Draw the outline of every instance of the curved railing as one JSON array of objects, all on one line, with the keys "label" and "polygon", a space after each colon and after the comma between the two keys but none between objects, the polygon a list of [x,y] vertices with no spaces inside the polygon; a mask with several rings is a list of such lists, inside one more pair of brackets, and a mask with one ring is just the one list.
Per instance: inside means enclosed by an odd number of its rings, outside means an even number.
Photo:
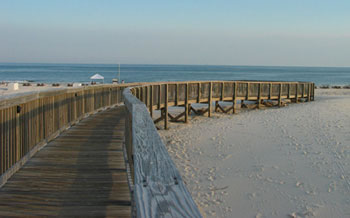
[{"label": "curved railing", "polygon": [[[127,110],[126,131],[126,146],[134,184],[134,200],[137,217],[161,217],[165,216],[174,217],[199,217],[201,216],[197,207],[183,182],[179,173],[166,150],[165,146],[161,140],[154,123],[160,120],[164,120],[164,128],[168,129],[168,120],[178,120],[182,115],[187,123],[190,110],[194,110],[190,105],[194,103],[203,103],[209,106],[202,114],[207,112],[210,117],[212,110],[212,103],[215,102],[215,110],[219,107],[226,112],[230,110],[236,112],[236,105],[238,100],[256,101],[258,108],[263,101],[277,101],[277,105],[281,105],[284,99],[290,99],[296,102],[301,100],[306,101],[314,100],[314,83],[304,82],[269,82],[247,81],[193,81],[187,82],[147,83],[138,86],[125,89],[123,93]],[[183,106],[185,111],[176,117],[169,117],[171,116],[168,110],[168,106]],[[219,104],[219,101],[232,102],[232,106],[228,109],[222,109]],[[152,118],[154,108],[161,110],[161,117],[154,121]]]},{"label": "curved railing", "polygon": [[61,132],[88,115],[104,108],[123,102],[122,90],[128,85],[100,85],[50,91],[27,93],[14,96],[3,96],[0,100],[0,187],[32,156],[49,141],[58,136]]},{"label": "curved railing", "polygon": [[[256,101],[258,106],[264,101],[277,101],[279,106],[284,99],[290,99],[296,102],[300,100],[309,101],[314,99],[314,84],[305,82],[268,82],[246,81],[193,81],[189,82],[138,83],[130,84],[90,86],[86,87],[26,94],[19,96],[0,99],[0,187],[32,156],[47,143],[69,127],[90,114],[111,106],[124,102],[127,109],[125,138],[128,158],[131,168],[131,175],[134,182],[134,199],[136,212],[139,217],[173,216],[178,217],[201,217],[198,209],[183,182],[179,173],[169,155],[156,130],[154,123],[163,120],[165,129],[168,129],[168,120],[179,120],[182,116],[187,123],[193,103],[207,104],[208,108],[202,112],[211,115],[212,109],[212,102],[216,102],[215,109],[220,108],[225,111],[235,112],[238,100]],[[186,110],[177,117],[172,117],[168,110],[169,106],[183,106]],[[162,110],[161,117],[153,121],[152,117],[154,108]],[[220,101],[232,102],[232,107],[224,110],[220,106]]]}]

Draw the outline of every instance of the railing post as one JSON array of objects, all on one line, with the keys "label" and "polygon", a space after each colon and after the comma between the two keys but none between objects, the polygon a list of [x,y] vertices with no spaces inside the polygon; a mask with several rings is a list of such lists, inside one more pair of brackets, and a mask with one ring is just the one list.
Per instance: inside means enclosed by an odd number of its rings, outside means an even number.
[{"label": "railing post", "polygon": [[[16,117],[16,162],[21,158],[20,153],[20,145],[21,147],[20,138],[20,115],[21,109],[20,105],[17,106]],[[1,137],[0,139],[1,141]]]},{"label": "railing post", "polygon": [[148,90],[148,86],[145,86],[145,102],[146,108],[148,105],[149,99]]},{"label": "railing post", "polygon": [[269,100],[271,100],[272,96],[272,83],[270,83],[269,86]]},{"label": "railing post", "polygon": [[4,134],[2,133],[4,132],[3,127],[3,121],[4,123],[2,116],[3,110],[0,110],[0,175],[2,175],[4,171],[3,169],[3,165],[4,155],[3,148],[4,142],[3,144],[3,139],[2,139]]},{"label": "railing post", "polygon": [[149,105],[150,115],[152,119],[153,117],[153,85],[150,85],[150,101]]},{"label": "railing post", "polygon": [[236,99],[237,93],[236,95],[237,91],[237,83],[235,82],[232,84],[234,85],[233,90],[234,94],[233,92],[233,114],[237,113],[236,112]]},{"label": "railing post", "polygon": [[81,98],[82,100],[81,99],[82,105],[82,116],[84,116],[85,112],[85,86],[84,89],[83,89]]},{"label": "railing post", "polygon": [[280,83],[279,85],[279,89],[278,104],[279,108],[282,104],[282,98],[281,100],[282,92],[282,83]]},{"label": "railing post", "polygon": [[55,132],[55,96],[50,97],[52,98],[52,131],[49,133],[51,134]]},{"label": "railing post", "polygon": [[295,99],[295,103],[298,103],[298,83],[296,83],[296,90]]},{"label": "railing post", "polygon": [[158,110],[162,109],[161,108],[161,85],[158,85]]},{"label": "railing post", "polygon": [[103,88],[100,92],[100,102],[99,107],[103,107],[106,105],[103,104],[104,100],[104,90]]},{"label": "railing post", "polygon": [[113,105],[112,104],[112,89],[110,86],[109,91],[109,106]]},{"label": "railing post", "polygon": [[185,123],[188,123],[189,111],[189,102],[188,104],[189,98],[189,85],[187,82],[185,85]]},{"label": "railing post", "polygon": [[[120,102],[119,97],[120,91],[121,91],[119,87],[116,87],[114,91],[113,90],[114,95],[113,93],[113,99],[115,99],[115,101],[118,105],[120,103],[119,100]],[[116,95],[114,94],[116,93]],[[116,89],[116,92],[115,91]]]},{"label": "railing post", "polygon": [[212,107],[211,102],[212,104],[212,82],[210,82],[209,85],[209,89],[208,104],[208,117],[211,117],[211,113]]},{"label": "railing post", "polygon": [[[10,108],[8,109],[8,113],[9,131],[8,147],[9,161],[9,169],[12,165],[13,163],[13,138],[14,130],[13,132],[12,112],[13,112],[12,108]],[[31,146],[32,144],[32,137],[31,139]],[[32,115],[32,109],[30,114]],[[32,124],[32,119],[30,123]],[[30,129],[32,131],[33,131],[31,127]],[[32,118],[32,116],[30,117]]]},{"label": "railing post", "polygon": [[141,93],[140,91],[141,95],[141,99],[140,100],[144,103],[146,102],[144,101],[145,95],[143,87],[140,87]]},{"label": "railing post", "polygon": [[201,83],[198,83],[198,96],[197,103],[200,103],[201,99]]},{"label": "railing post", "polygon": [[[15,110],[14,112],[13,108],[14,107],[10,108],[10,145],[9,143],[10,149],[11,160],[10,165],[11,163],[10,168],[15,162],[15,158],[14,154],[15,150],[14,144],[15,146],[15,139],[14,137],[16,133],[14,129],[15,127],[13,121],[14,115],[13,117]],[[32,128],[33,126],[32,135],[32,145],[34,145],[35,144],[34,139],[36,128],[32,125]],[[32,117],[32,123],[34,125],[34,120]],[[33,111],[34,106],[33,108],[32,106],[32,110]],[[32,112],[32,116],[34,113]]]},{"label": "railing post", "polygon": [[140,100],[140,92],[139,88],[135,88],[136,90],[136,98]]},{"label": "railing post", "polygon": [[177,82],[175,85],[176,90],[175,97],[175,106],[178,106],[179,98],[179,85]]},{"label": "railing post", "polygon": [[259,83],[258,86],[258,98],[257,96],[258,100],[257,107],[259,110],[261,106],[261,83]]},{"label": "railing post", "polygon": [[303,83],[302,86],[302,98],[304,102],[305,89],[305,83]]},{"label": "railing post", "polygon": [[288,98],[289,100],[291,96],[290,91],[290,85],[292,84],[288,83]]},{"label": "railing post", "polygon": [[73,101],[74,107],[74,117],[71,121],[71,122],[76,120],[78,116],[77,117],[78,112],[77,107],[77,101],[79,97],[78,94],[78,92],[75,92],[74,95],[73,100],[74,98],[74,103]]},{"label": "railing post", "polygon": [[246,100],[249,100],[249,91],[250,83],[247,83],[246,94]]},{"label": "railing post", "polygon": [[164,118],[164,129],[166,129],[167,131],[168,127],[168,84],[165,84],[165,104],[164,113],[165,111]]},{"label": "railing post", "polygon": [[221,93],[220,100],[223,101],[224,97],[224,90],[225,82],[222,82],[221,89]]},{"label": "railing post", "polygon": [[311,83],[308,83],[308,90],[307,97],[307,101],[310,102],[311,98]]}]

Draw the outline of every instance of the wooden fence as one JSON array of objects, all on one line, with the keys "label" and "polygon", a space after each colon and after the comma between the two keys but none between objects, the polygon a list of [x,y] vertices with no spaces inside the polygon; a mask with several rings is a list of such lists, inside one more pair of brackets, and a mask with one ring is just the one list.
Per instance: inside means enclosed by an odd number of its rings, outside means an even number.
[{"label": "wooden fence", "polygon": [[[168,120],[178,121],[180,117],[184,117],[184,122],[188,122],[188,117],[191,110],[199,114],[190,104],[197,103],[207,104],[208,108],[200,113],[206,113],[211,116],[213,101],[216,109],[220,108],[224,112],[236,112],[237,101],[256,101],[257,107],[265,101],[277,101],[277,105],[281,105],[284,99],[290,99],[296,102],[314,100],[314,83],[304,82],[268,82],[246,81],[197,81],[195,82],[183,82],[149,83],[134,87],[125,89],[123,93],[127,110],[126,129],[126,146],[134,184],[134,200],[137,217],[163,217],[167,216],[182,217],[201,217],[197,207],[183,182],[179,173],[171,159],[155,127],[154,123],[164,120],[164,129],[168,129]],[[172,116],[167,109],[171,106],[183,106],[185,110],[180,115]],[[152,119],[154,109],[161,110],[161,117],[155,120]],[[232,106],[225,110],[218,102],[231,102]]]},{"label": "wooden fence", "polygon": [[[238,100],[245,101],[256,101],[258,109],[262,102],[267,100],[272,101],[277,101],[280,106],[284,99],[289,99],[296,103],[300,101],[309,101],[314,100],[314,83],[308,82],[269,82],[247,81],[199,81],[194,82],[179,82],[157,83],[151,83],[136,87],[131,89],[132,93],[146,105],[149,110],[152,118],[154,108],[162,110],[162,117],[156,121],[164,120],[165,129],[168,128],[169,115],[171,120],[178,120],[181,116],[185,116],[185,122],[188,122],[188,116],[191,110],[196,111],[190,105],[194,103],[208,103],[208,108],[204,112],[210,116],[212,111],[212,102],[215,102],[215,110],[219,109],[226,113],[230,111],[236,113],[237,103]],[[177,117],[173,117],[168,112],[169,106],[185,106],[185,111]],[[232,102],[232,106],[228,109],[224,110],[218,102]]]},{"label": "wooden fence", "polygon": [[[267,82],[245,81],[199,81],[194,82],[175,82],[93,86],[71,89],[28,94],[8,99],[0,99],[0,187],[32,156],[48,142],[72,125],[88,115],[109,106],[125,102],[127,110],[125,138],[127,154],[131,169],[134,186],[134,200],[138,217],[159,217],[168,215],[178,217],[201,217],[198,209],[182,180],[180,175],[169,155],[156,130],[154,123],[163,120],[165,129],[167,129],[169,119],[175,121],[184,116],[184,122],[188,122],[188,117],[191,110],[198,113],[190,104],[197,103],[207,104],[208,108],[201,113],[211,115],[213,102],[215,102],[215,110],[219,108],[225,112],[231,111],[235,113],[237,101],[256,101],[258,106],[264,101],[277,101],[280,106],[284,99],[290,99],[295,102],[314,100],[314,83],[302,82]],[[171,106],[183,106],[186,110],[175,118],[167,110]],[[152,116],[155,109],[162,110],[161,117],[153,122]],[[224,110],[218,102],[231,102],[233,106]]]},{"label": "wooden fence", "polygon": [[[191,110],[199,114],[190,104],[197,103],[207,104],[208,108],[200,113],[211,115],[213,102],[215,102],[215,111],[219,108],[224,112],[236,113],[237,101],[256,101],[258,109],[264,101],[277,101],[277,105],[281,106],[283,99],[290,99],[297,103],[299,101],[309,101],[314,100],[314,83],[304,82],[268,82],[246,81],[207,81],[199,82],[183,82],[149,83],[139,86],[125,89],[123,93],[127,110],[126,129],[126,146],[134,183],[134,200],[137,217],[201,217],[197,207],[183,182],[179,173],[171,159],[153,123],[164,120],[164,129],[168,129],[168,120],[178,121],[180,117],[184,117],[184,122],[188,122],[188,117]],[[168,110],[168,106],[183,106],[185,110],[180,115],[172,116]],[[161,117],[155,120],[152,119],[154,109],[161,110]],[[232,106],[225,110],[218,102],[232,102]]]},{"label": "wooden fence", "polygon": [[49,141],[56,137],[64,130],[80,120],[85,116],[106,107],[121,103],[123,102],[122,91],[126,85],[102,85],[98,86],[92,86],[73,89],[59,90],[28,94],[23,95],[6,99],[0,99],[0,187],[32,156]]}]

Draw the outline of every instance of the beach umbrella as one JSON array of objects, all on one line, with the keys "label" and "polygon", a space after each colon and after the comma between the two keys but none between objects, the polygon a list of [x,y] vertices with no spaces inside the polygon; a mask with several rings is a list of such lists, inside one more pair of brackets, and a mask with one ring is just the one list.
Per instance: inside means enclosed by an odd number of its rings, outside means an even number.
[{"label": "beach umbrella", "polygon": [[104,77],[103,76],[99,74],[96,74],[90,77],[91,80],[103,80],[103,84],[104,82]]}]

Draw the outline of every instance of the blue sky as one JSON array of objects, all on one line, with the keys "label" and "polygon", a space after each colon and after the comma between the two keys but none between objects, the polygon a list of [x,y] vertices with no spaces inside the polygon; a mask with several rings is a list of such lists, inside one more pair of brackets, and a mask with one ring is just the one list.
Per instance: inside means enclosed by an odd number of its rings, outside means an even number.
[{"label": "blue sky", "polygon": [[98,1],[84,0],[57,1],[29,0],[0,0],[0,62],[91,63],[112,63],[169,64],[210,64],[243,65],[340,66],[349,66],[350,48],[350,1],[281,0],[211,1],[206,0],[186,1],[122,1],[102,0]]}]

